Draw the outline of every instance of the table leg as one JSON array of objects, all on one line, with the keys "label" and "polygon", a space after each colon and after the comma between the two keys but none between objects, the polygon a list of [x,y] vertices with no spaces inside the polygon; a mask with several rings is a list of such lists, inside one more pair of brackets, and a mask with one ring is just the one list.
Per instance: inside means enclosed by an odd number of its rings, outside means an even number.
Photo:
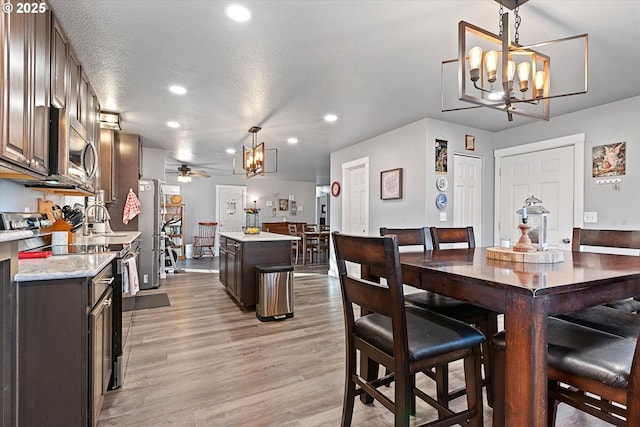
[{"label": "table leg", "polygon": [[505,318],[506,349],[505,420],[507,426],[521,426],[542,427],[546,426],[547,416],[547,370],[546,321],[547,315],[545,298],[528,295],[507,295]]}]

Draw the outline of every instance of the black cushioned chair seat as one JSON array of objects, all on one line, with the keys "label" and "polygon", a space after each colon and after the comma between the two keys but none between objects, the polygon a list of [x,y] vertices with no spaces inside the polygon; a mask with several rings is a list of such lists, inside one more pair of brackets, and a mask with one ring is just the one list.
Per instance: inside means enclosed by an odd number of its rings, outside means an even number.
[{"label": "black cushioned chair seat", "polygon": [[632,339],[636,339],[640,333],[640,315],[624,312],[610,307],[602,306],[596,306],[578,311],[554,316],[558,318],[612,334]]},{"label": "black cushioned chair seat", "polygon": [[[471,347],[484,341],[484,335],[476,329],[462,322],[425,310],[415,307],[407,307],[406,316],[409,357],[413,361],[435,356],[446,353]],[[393,339],[391,319],[383,315],[375,313],[360,317],[355,323],[355,335],[374,345],[389,354],[393,354]]]},{"label": "black cushioned chair seat", "polygon": [[481,307],[466,303],[459,300],[429,291],[414,293],[405,295],[405,302],[413,305],[431,310],[443,315],[462,320],[461,317],[465,319],[472,318],[478,316],[483,316],[488,310]]},{"label": "black cushioned chair seat", "polygon": [[629,313],[640,312],[640,301],[636,300],[633,298],[628,298],[621,300],[604,304],[603,305],[625,312]]},{"label": "black cushioned chair seat", "polygon": [[[618,336],[555,318],[550,317],[547,324],[548,344],[548,366],[577,375],[599,381],[611,387],[626,388],[627,386],[636,344],[635,340]],[[505,346],[504,332],[500,332],[493,337],[493,341],[497,348],[504,350]]]}]

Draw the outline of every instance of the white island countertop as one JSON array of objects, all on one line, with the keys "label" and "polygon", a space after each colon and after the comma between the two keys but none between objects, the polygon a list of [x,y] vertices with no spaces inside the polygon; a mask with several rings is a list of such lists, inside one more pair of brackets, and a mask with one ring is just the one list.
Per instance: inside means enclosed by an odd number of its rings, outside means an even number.
[{"label": "white island countertop", "polygon": [[291,241],[300,240],[300,237],[275,233],[266,232],[262,232],[258,234],[246,234],[243,232],[221,232],[220,235],[240,242],[258,242],[281,241]]}]

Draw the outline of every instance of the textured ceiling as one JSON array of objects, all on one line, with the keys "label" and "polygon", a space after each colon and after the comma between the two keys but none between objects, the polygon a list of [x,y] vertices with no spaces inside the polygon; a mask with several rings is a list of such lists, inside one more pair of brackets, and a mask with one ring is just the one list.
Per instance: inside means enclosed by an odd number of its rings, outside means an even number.
[{"label": "textured ceiling", "polygon": [[[352,1],[241,1],[252,10],[253,20],[239,25],[224,16],[224,1],[156,0],[49,0],[99,97],[103,109],[121,112],[124,131],[140,134],[143,146],[166,149],[168,163],[186,163],[215,174],[231,174],[231,156],[224,150],[250,144],[249,128],[254,125],[263,127],[258,136],[269,148],[279,148],[279,178],[329,183],[329,153],[425,117],[496,131],[531,122],[519,116],[510,124],[503,113],[486,109],[442,113],[441,106],[440,61],[457,57],[457,22],[464,20],[497,33],[499,5],[494,0]],[[639,95],[637,42],[640,38],[640,0],[531,0],[521,7],[520,40],[524,45],[589,32],[589,93],[551,101],[551,117]],[[187,87],[188,94],[176,97],[167,90],[172,83]],[[325,123],[322,118],[331,111],[340,117],[336,123]],[[179,121],[181,129],[169,129],[166,121]],[[300,142],[295,145],[287,144],[286,139],[294,135]]]}]

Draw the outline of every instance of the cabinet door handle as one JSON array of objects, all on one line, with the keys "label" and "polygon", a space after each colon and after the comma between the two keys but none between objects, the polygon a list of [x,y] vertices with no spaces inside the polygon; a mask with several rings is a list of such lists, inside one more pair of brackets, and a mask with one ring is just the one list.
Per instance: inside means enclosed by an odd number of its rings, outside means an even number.
[{"label": "cabinet door handle", "polygon": [[103,279],[101,279],[101,283],[107,283],[105,284],[109,285],[114,281],[115,277],[113,275],[112,277]]},{"label": "cabinet door handle", "polygon": [[105,306],[110,307],[112,304],[112,299],[110,298],[106,300],[105,300],[103,304]]}]

